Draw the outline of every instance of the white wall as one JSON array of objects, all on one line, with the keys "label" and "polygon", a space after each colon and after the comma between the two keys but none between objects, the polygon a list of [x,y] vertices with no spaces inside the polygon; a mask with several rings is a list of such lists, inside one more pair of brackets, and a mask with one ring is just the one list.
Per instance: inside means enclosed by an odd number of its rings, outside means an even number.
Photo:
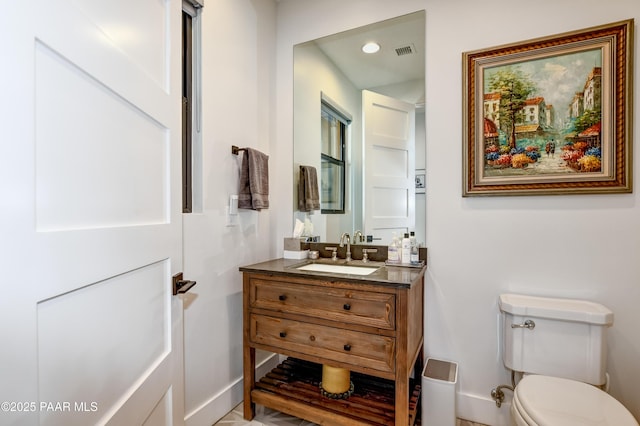
[{"label": "white wall", "polygon": [[[275,72],[275,0],[218,0],[205,2],[202,17],[203,95],[203,119],[202,160],[203,173],[202,212],[184,215],[184,276],[198,283],[187,295],[185,305],[185,406],[188,425],[211,425],[242,400],[242,279],[237,267],[276,257],[272,242],[279,236],[271,231],[271,224],[278,211],[277,197],[270,196],[270,209],[260,211],[240,210],[238,227],[227,227],[225,212],[229,195],[238,193],[239,167],[242,155],[231,155],[231,145],[256,148],[270,156],[270,176],[276,172],[273,144],[273,125],[276,121],[274,102]],[[270,181],[270,193],[278,193],[277,185]]]},{"label": "white wall", "polygon": [[[277,121],[279,177],[285,183],[279,193],[284,200],[291,200],[291,171],[285,167],[292,162],[292,46],[300,42],[425,8],[427,17],[426,112],[427,140],[427,245],[429,252],[427,280],[425,349],[427,355],[457,361],[460,365],[458,414],[462,417],[494,425],[506,424],[508,404],[498,409],[490,398],[490,390],[497,385],[510,382],[509,375],[502,365],[498,350],[498,294],[508,291],[589,299],[603,303],[615,312],[615,323],[610,332],[609,369],[612,393],[640,419],[640,311],[637,307],[640,300],[640,267],[637,258],[640,251],[640,215],[638,209],[638,190],[629,195],[595,195],[471,198],[461,198],[462,113],[461,52],[583,28],[629,18],[640,19],[640,4],[635,0],[611,0],[605,3],[594,0],[542,0],[529,9],[516,7],[508,0],[477,2],[470,0],[350,0],[319,0],[313,1],[281,0],[278,8],[277,107],[279,112]],[[281,237],[291,230],[292,212],[279,214],[275,244],[282,249]],[[343,10],[342,16],[326,10]]]}]

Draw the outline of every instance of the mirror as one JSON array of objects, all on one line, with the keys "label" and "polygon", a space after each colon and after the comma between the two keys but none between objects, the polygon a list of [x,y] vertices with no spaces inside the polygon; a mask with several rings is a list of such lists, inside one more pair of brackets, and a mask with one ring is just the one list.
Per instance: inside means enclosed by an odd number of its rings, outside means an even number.
[{"label": "mirror", "polygon": [[[313,230],[312,235],[319,236],[320,241],[336,242],[344,231],[352,235],[358,230],[366,234],[367,227],[366,188],[365,169],[371,170],[387,161],[379,161],[375,164],[366,163],[364,141],[367,128],[362,122],[372,123],[372,119],[364,120],[363,91],[369,91],[399,100],[414,108],[415,131],[412,130],[412,150],[396,158],[404,164],[411,191],[402,199],[391,197],[387,203],[378,201],[378,205],[396,205],[402,214],[406,212],[411,224],[378,228],[373,235],[373,244],[388,244],[393,232],[415,231],[418,243],[424,243],[426,199],[424,187],[425,151],[425,11],[419,11],[307,42],[294,46],[294,171],[294,219],[311,222]],[[301,211],[298,203],[301,165],[316,168],[320,199],[344,197],[344,210],[338,213],[321,210]],[[340,164],[340,160],[323,152],[323,146],[335,147],[341,139],[339,130],[327,130],[327,120],[321,119],[327,107],[337,115],[349,120],[344,137],[343,180],[334,173],[341,170],[340,165],[329,168],[327,159]],[[362,51],[362,45],[375,40],[381,47],[377,53],[367,54]],[[328,184],[329,176],[333,182],[343,182],[344,189]],[[395,210],[389,210],[388,216],[396,215]],[[389,156],[389,162],[393,163],[393,156]],[[372,210],[370,199],[367,206]]]}]

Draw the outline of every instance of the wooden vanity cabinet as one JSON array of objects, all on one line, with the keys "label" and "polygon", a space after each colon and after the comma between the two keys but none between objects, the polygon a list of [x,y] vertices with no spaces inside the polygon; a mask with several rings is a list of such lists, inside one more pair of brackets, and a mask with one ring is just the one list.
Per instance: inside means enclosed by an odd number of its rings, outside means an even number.
[{"label": "wooden vanity cabinet", "polygon": [[353,372],[390,380],[395,387],[395,415],[391,424],[406,426],[415,422],[415,410],[410,416],[409,399],[414,392],[410,384],[411,373],[419,381],[423,360],[423,271],[409,284],[382,283],[312,276],[292,276],[249,271],[243,272],[244,334],[244,416],[248,421],[254,417],[256,403],[320,424],[340,425],[379,424],[328,409],[326,404],[341,403],[326,398],[319,404],[262,389],[255,384],[255,350],[260,349],[306,361],[349,369]]}]

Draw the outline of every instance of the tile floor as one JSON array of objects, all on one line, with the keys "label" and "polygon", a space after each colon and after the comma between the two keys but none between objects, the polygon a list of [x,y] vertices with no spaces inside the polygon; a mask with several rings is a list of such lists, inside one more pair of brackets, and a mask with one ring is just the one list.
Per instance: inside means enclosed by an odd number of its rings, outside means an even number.
[{"label": "tile floor", "polygon": [[[243,414],[242,403],[233,409],[230,413],[216,423],[215,426],[315,426],[315,424],[304,420],[281,413],[256,404],[256,417],[251,421],[243,420]],[[480,424],[458,419],[456,426],[486,426]]]}]

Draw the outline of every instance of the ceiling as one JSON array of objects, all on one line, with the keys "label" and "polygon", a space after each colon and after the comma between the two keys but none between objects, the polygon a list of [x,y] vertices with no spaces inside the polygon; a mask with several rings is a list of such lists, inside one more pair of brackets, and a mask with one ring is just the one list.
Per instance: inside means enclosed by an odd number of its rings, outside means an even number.
[{"label": "ceiling", "polygon": [[[425,67],[425,16],[423,11],[406,15],[325,37],[313,41],[343,72],[352,83],[359,89],[367,89],[399,83],[412,80],[424,79]],[[364,54],[360,48],[366,43],[375,40],[381,47],[380,51],[374,54]],[[400,55],[396,52],[396,48],[402,51]]]}]

